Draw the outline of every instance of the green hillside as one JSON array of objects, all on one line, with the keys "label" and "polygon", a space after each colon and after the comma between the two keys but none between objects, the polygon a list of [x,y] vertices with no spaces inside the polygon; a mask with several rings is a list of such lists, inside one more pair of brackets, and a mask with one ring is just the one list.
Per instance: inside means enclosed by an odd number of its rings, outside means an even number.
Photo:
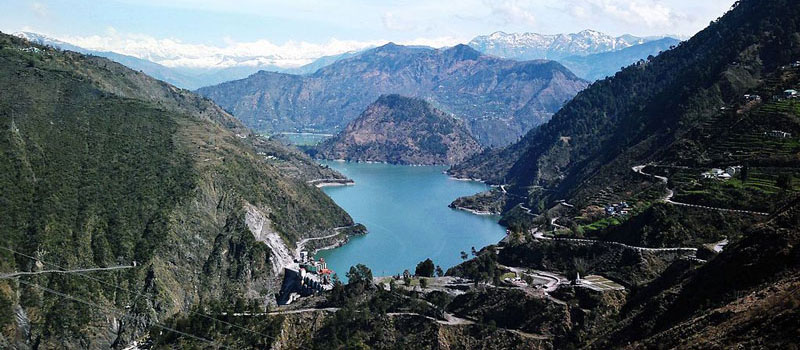
[{"label": "green hillside", "polygon": [[305,181],[315,178],[341,176],[319,167],[303,154],[257,137],[212,102],[104,59],[41,47],[3,34],[0,38],[0,184],[3,195],[0,199],[0,269],[3,273],[125,266],[119,270],[78,273],[44,273],[0,281],[0,348],[107,348],[113,344],[128,344],[146,331],[150,323],[194,306],[223,298],[227,301],[246,300],[256,304],[270,303],[277,288],[268,246],[257,241],[245,222],[247,207],[264,212],[274,230],[291,246],[300,238],[323,234],[335,227],[353,224],[351,218],[325,195]]},{"label": "green hillside", "polygon": [[[596,82],[577,96],[553,117],[552,121],[531,132],[521,141],[504,149],[488,151],[452,168],[449,173],[457,176],[483,179],[493,183],[505,183],[531,207],[539,211],[561,199],[567,199],[582,207],[590,205],[605,192],[625,193],[634,190],[644,178],[634,176],[631,166],[649,163],[663,166],[690,167],[696,177],[709,168],[749,164],[755,168],[753,181],[765,181],[793,171],[798,165],[797,137],[780,140],[764,136],[763,132],[778,129],[797,135],[798,123],[793,101],[773,101],[773,96],[797,85],[796,70],[788,65],[800,58],[800,38],[795,20],[798,9],[795,3],[750,1],[742,3],[691,39],[648,61],[632,65],[608,79]],[[759,94],[763,98],[759,106],[746,105],[744,94]],[[767,192],[776,190],[774,186],[765,188]]]}]

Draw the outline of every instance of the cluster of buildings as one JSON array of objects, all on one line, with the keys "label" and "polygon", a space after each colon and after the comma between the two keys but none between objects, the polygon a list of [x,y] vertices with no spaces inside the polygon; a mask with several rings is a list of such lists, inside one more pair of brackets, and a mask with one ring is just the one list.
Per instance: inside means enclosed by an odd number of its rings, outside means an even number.
[{"label": "cluster of buildings", "polygon": [[727,180],[731,178],[738,173],[741,172],[742,166],[730,166],[724,169],[714,168],[708,171],[702,173],[701,175],[703,179],[714,179]]},{"label": "cluster of buildings", "polygon": [[332,277],[335,271],[328,269],[326,261],[322,258],[316,260],[305,251],[300,251],[300,258],[294,261],[299,265],[297,269],[287,267],[284,272],[284,280],[280,292],[277,297],[277,301],[278,305],[287,305],[301,298],[332,289]]},{"label": "cluster of buildings", "polygon": [[527,282],[521,278],[517,276],[516,276],[512,278],[505,278],[504,281],[505,282],[510,285],[518,287],[524,288],[529,286]]},{"label": "cluster of buildings", "polygon": [[35,47],[28,47],[24,48],[21,48],[20,51],[32,53],[40,53],[41,51],[39,48]]},{"label": "cluster of buildings", "polygon": [[632,209],[627,202],[622,202],[616,203],[605,207],[605,211],[607,215],[611,216],[628,215]]},{"label": "cluster of buildings", "polygon": [[800,68],[800,61],[796,61],[788,65],[784,65],[780,67],[782,70],[786,70],[790,68]]},{"label": "cluster of buildings", "polygon": [[332,281],[333,270],[328,269],[327,264],[323,257],[316,261],[313,257],[309,256],[307,252],[301,250],[300,254],[299,267],[300,276],[304,278],[307,277],[318,282],[323,285],[330,285]]},{"label": "cluster of buildings", "polygon": [[754,94],[745,94],[744,96],[744,100],[749,103],[752,102],[758,103],[762,101],[762,99],[760,95]]},{"label": "cluster of buildings", "polygon": [[765,132],[765,135],[772,137],[779,138],[791,138],[792,134],[788,132],[777,130],[773,130]]}]

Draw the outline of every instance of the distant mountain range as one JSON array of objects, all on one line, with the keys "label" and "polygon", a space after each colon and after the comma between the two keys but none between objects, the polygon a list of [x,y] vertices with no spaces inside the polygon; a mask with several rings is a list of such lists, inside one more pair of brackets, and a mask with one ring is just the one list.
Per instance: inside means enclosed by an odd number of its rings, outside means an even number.
[{"label": "distant mountain range", "polygon": [[490,35],[479,36],[470,41],[469,45],[477,50],[490,55],[517,60],[550,59],[561,63],[581,78],[592,81],[612,76],[620,69],[647,57],[656,55],[678,44],[680,40],[667,36],[641,37],[629,35],[616,37],[592,30],[585,30],[578,33],[569,34],[546,35],[534,33],[512,33],[496,32]]},{"label": "distant mountain range", "polygon": [[464,118],[473,135],[485,146],[509,144],[532,128],[544,122],[566,102],[586,86],[587,82],[579,78],[557,62],[542,60],[521,62],[484,55],[468,46],[460,45],[446,49],[401,46],[391,43],[329,65],[310,75],[296,75],[268,72],[260,72],[244,79],[198,89],[199,93],[212,99],[238,117],[247,125],[258,130],[271,132],[309,130],[335,133],[341,130],[382,94],[398,94],[425,99],[441,110]]},{"label": "distant mountain range", "polygon": [[321,57],[313,62],[303,66],[294,68],[283,68],[278,66],[261,64],[257,65],[240,65],[224,68],[203,68],[169,67],[148,60],[114,52],[92,50],[83,48],[60,40],[36,33],[28,32],[19,32],[14,35],[35,43],[60,49],[107,58],[166,82],[182,88],[193,90],[201,87],[244,78],[261,70],[299,74],[305,74],[312,73],[322,67],[338,60],[358,54],[358,52],[348,52],[336,55]]},{"label": "distant mountain range", "polygon": [[512,33],[496,32],[489,35],[479,36],[470,41],[468,45],[482,52],[500,57],[521,60],[544,59],[557,60],[572,56],[582,56],[619,50],[662,38],[664,37],[639,37],[628,35],[616,37],[592,30],[585,30],[578,33],[549,35],[534,33]]},{"label": "distant mountain range", "polygon": [[632,46],[619,50],[599,53],[583,56],[570,56],[557,60],[578,76],[589,81],[593,81],[612,76],[623,68],[637,62],[650,56],[656,56],[661,52],[666,51],[680,43],[678,39],[670,38],[666,38],[660,39]]},{"label": "distant mountain range", "polygon": [[328,159],[340,159],[358,161],[386,162],[396,164],[435,165],[451,165],[459,162],[481,150],[479,143],[473,138],[467,129],[464,122],[449,114],[442,112],[423,100],[395,95],[384,95],[371,105],[355,120],[351,122],[341,133],[318,146],[317,157]]},{"label": "distant mountain range", "polygon": [[[585,30],[578,33],[568,34],[547,35],[532,33],[508,33],[499,32],[474,38],[468,45],[481,52],[504,58],[519,60],[548,59],[556,60],[573,70],[580,77],[590,81],[612,75],[621,68],[650,55],[655,55],[672,45],[666,45],[668,36],[650,37],[640,37],[629,35],[615,37],[592,30]],[[266,59],[252,58],[224,68],[168,67],[150,60],[108,51],[91,50],[37,33],[27,32],[20,32],[15,35],[40,44],[107,58],[182,88],[195,89],[228,81],[244,78],[259,71],[265,71],[295,74],[310,74],[323,67],[342,59],[352,57],[365,51],[355,51],[321,57],[304,66],[289,68],[268,64]],[[592,55],[623,51],[635,47],[639,49],[615,55],[606,55],[599,58],[599,62],[594,66]],[[678,43],[677,39],[670,38],[670,42]],[[661,44],[647,45],[652,42],[658,42]]]}]

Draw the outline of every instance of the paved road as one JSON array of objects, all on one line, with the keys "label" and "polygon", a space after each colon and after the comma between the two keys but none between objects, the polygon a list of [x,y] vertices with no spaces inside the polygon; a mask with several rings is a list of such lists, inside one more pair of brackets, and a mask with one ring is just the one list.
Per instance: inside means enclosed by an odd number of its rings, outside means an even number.
[{"label": "paved road", "polygon": [[[444,320],[413,312],[393,312],[391,313],[387,313],[388,316],[409,316],[420,317],[445,325],[469,325],[476,324],[476,322],[472,320],[458,317],[446,312],[444,314]],[[294,314],[309,312],[328,312],[332,313],[340,310],[340,308],[330,307],[332,308],[308,308],[289,310],[273,311],[265,313],[233,313],[232,316],[242,317],[251,316],[268,316]],[[506,329],[506,330],[529,338],[548,339],[547,337],[535,334],[526,333],[518,330]],[[225,312],[221,315],[227,315]]]},{"label": "paved road", "polygon": [[[664,202],[675,205],[702,209],[736,213],[759,215],[766,216],[771,215],[768,213],[744,210],[733,209],[714,207],[693,204],[674,201],[672,199],[674,195],[674,190],[667,188],[667,193],[662,199]],[[667,185],[668,180],[665,176],[660,176],[643,172],[643,169],[648,165],[638,165],[631,168],[633,171],[642,175],[656,178]]]},{"label": "paved road", "polygon": [[521,204],[519,204],[520,208],[521,208],[529,215],[535,216],[537,215],[532,213],[530,208],[528,208]]},{"label": "paved road", "polygon": [[723,249],[729,242],[727,238],[723,240],[714,244],[713,249],[714,251],[718,253],[723,251]]},{"label": "paved road", "polygon": [[475,324],[475,322],[471,320],[460,318],[448,313],[444,313],[445,320],[438,319],[425,315],[417,313],[411,312],[394,312],[392,313],[387,313],[387,315],[392,316],[402,316],[404,315],[409,316],[413,316],[422,317],[440,324],[449,325],[454,325]]},{"label": "paved road", "polygon": [[266,315],[277,315],[294,314],[308,312],[319,312],[317,311],[334,313],[340,310],[340,308],[332,307],[328,308],[310,308],[291,310],[274,311],[266,313]]},{"label": "paved road", "polygon": [[298,258],[300,257],[300,252],[304,250],[304,245],[310,241],[318,240],[322,240],[332,238],[340,234],[340,231],[349,228],[355,227],[357,225],[351,225],[347,226],[336,227],[332,230],[336,231],[332,234],[324,236],[307,238],[303,239],[297,243],[297,247],[295,253],[295,257]]},{"label": "paved road", "polygon": [[558,224],[557,221],[560,218],[558,217],[554,217],[553,219],[552,217],[550,224],[556,228],[554,229],[567,229],[567,227],[563,226]]},{"label": "paved road", "polygon": [[[230,316],[240,317],[259,316],[268,316],[279,315],[294,314],[308,312],[336,312],[340,310],[340,308],[330,307],[332,308],[308,308],[298,309],[284,310],[265,312],[255,313],[245,312],[235,313],[231,313]],[[225,317],[229,315],[226,311],[219,314]]]},{"label": "paved road", "polygon": [[687,251],[696,252],[697,248],[680,247],[670,248],[654,248],[634,246],[618,242],[588,239],[553,237],[546,236],[543,234],[545,233],[533,228],[532,233],[535,239],[571,242],[589,244],[602,244],[619,246],[632,249],[639,251],[660,252],[672,252]]},{"label": "paved road", "polygon": [[350,179],[334,178],[326,178],[322,179],[316,179],[305,182],[312,185],[316,185],[322,183],[327,183],[348,184],[354,184],[354,181]]},{"label": "paved road", "polygon": [[12,278],[25,275],[35,275],[49,273],[60,273],[64,274],[73,273],[78,273],[100,271],[109,271],[123,269],[133,268],[135,266],[129,265],[123,265],[119,266],[116,266],[100,268],[88,268],[69,270],[46,270],[31,272],[24,272],[26,271],[0,274],[0,279],[5,279]]},{"label": "paved road", "polygon": [[553,273],[544,271],[536,270],[532,270],[528,271],[526,268],[515,267],[498,264],[498,267],[502,269],[506,269],[515,273],[520,276],[524,275],[528,275],[532,276],[536,278],[547,280],[549,281],[545,286],[544,292],[551,292],[556,290],[560,284],[563,284],[567,282],[566,278],[561,278],[563,277]]}]

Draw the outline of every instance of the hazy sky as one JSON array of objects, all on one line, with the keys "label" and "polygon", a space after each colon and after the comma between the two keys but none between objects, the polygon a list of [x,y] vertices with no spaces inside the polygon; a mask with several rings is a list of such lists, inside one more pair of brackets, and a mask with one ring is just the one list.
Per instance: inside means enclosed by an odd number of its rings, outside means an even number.
[{"label": "hazy sky", "polygon": [[440,47],[468,41],[474,36],[499,31],[514,32],[564,33],[592,29],[611,34],[658,35],[663,34],[692,35],[729,9],[734,0],[405,0],[388,1],[368,0],[193,0],[0,0],[0,29],[4,32],[31,31],[44,34],[90,48],[111,50],[146,58],[173,59],[172,64],[179,65],[182,58],[172,51],[198,52],[213,50],[219,54],[242,54],[310,57],[347,51],[392,41],[408,44],[422,44]]}]

